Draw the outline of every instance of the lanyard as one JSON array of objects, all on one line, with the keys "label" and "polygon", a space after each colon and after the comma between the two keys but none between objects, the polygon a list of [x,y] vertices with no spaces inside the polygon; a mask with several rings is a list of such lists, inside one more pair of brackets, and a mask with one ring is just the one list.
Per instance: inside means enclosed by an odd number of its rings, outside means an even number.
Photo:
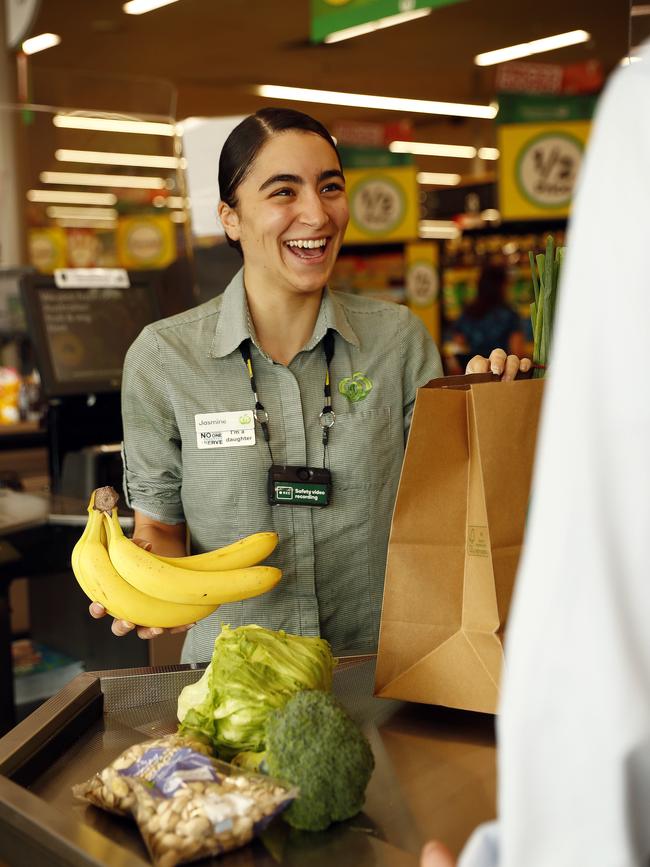
[{"label": "lanyard", "polygon": [[[324,387],[324,406],[319,415],[319,422],[322,429],[323,457],[323,466],[325,466],[326,453],[331,429],[335,423],[336,417],[332,407],[330,375],[330,366],[334,356],[335,346],[334,335],[332,331],[328,329],[323,339],[323,345],[325,354],[326,368]],[[264,438],[267,444],[272,463],[274,463],[270,442],[269,416],[258,396],[250,349],[250,338],[241,344],[239,348],[247,370],[251,387],[255,401],[254,415],[262,430]]]}]

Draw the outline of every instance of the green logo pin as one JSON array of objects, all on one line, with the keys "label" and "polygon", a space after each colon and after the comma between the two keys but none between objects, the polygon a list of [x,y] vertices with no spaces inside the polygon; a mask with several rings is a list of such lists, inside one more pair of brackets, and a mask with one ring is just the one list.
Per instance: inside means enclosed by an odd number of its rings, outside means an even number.
[{"label": "green logo pin", "polygon": [[243,415],[239,417],[239,422],[241,425],[245,425],[250,423],[252,418],[250,415]]},{"label": "green logo pin", "polygon": [[373,383],[366,375],[361,372],[355,372],[352,377],[347,377],[339,381],[338,388],[339,392],[346,397],[351,402],[357,402],[365,399],[373,387]]}]

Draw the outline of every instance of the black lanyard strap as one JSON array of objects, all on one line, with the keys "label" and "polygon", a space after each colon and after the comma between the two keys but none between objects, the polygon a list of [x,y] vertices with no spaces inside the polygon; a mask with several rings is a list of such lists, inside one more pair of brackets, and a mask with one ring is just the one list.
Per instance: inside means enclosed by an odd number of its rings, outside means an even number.
[{"label": "black lanyard strap", "polygon": [[[326,366],[324,389],[324,404],[323,409],[319,415],[319,421],[323,431],[322,436],[323,446],[325,450],[328,444],[330,431],[335,423],[336,417],[332,407],[330,372],[330,367],[335,351],[335,341],[334,334],[329,328],[323,339],[323,346],[325,354]],[[261,427],[273,461],[270,444],[269,416],[258,396],[257,389],[252,361],[250,345],[251,341],[247,339],[241,343],[239,349],[246,367],[255,401],[254,415]]]},{"label": "black lanyard strap", "polygon": [[240,352],[246,366],[255,402],[254,416],[260,425],[262,429],[265,441],[269,443],[270,439],[270,435],[268,423],[268,414],[260,401],[258,396],[250,349],[250,340],[246,340],[240,346]]},{"label": "black lanyard strap", "polygon": [[332,331],[328,330],[323,340],[326,362],[326,372],[324,388],[324,393],[325,403],[323,409],[319,415],[319,419],[322,429],[322,438],[324,449],[328,445],[330,429],[335,425],[336,415],[332,408],[330,373],[330,367],[335,351],[334,335]]}]

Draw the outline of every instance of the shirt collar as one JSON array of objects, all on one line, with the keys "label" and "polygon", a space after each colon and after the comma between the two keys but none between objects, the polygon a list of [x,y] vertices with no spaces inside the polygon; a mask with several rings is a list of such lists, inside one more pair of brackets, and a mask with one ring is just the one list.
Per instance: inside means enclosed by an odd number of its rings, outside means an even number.
[{"label": "shirt collar", "polygon": [[249,316],[243,280],[243,267],[234,276],[223,293],[223,299],[220,313],[212,342],[208,353],[209,357],[218,358],[225,357],[237,349],[243,341],[249,339],[253,336],[249,326]]},{"label": "shirt collar", "polygon": [[[242,268],[234,276],[224,292],[220,314],[208,356],[218,358],[227,356],[238,348],[244,340],[251,339],[256,340],[248,309],[244,285]],[[348,320],[343,305],[327,287],[324,291],[319,312],[312,336],[303,349],[308,351],[316,347],[330,328],[338,332],[340,336],[358,349],[361,343]]]}]

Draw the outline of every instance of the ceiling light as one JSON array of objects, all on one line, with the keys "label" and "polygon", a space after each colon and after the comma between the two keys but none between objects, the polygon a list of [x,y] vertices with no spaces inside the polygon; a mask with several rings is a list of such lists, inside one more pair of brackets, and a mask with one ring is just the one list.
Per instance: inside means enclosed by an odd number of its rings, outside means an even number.
[{"label": "ceiling light", "polygon": [[475,64],[481,66],[487,66],[553,50],[585,42],[592,37],[585,29],[572,31],[488,52],[477,55],[474,59]]},{"label": "ceiling light", "polygon": [[22,50],[25,54],[30,55],[57,45],[61,43],[61,36],[50,32],[37,35],[22,42]]},{"label": "ceiling light", "polygon": [[57,226],[68,228],[90,228],[108,230],[115,229],[117,226],[117,221],[107,221],[79,218],[61,218],[54,221]]},{"label": "ceiling light", "polygon": [[93,186],[105,186],[123,188],[161,189],[165,187],[165,179],[158,177],[147,177],[120,175],[112,175],[56,172],[52,171],[45,171],[40,174],[39,178],[42,183],[67,184]]},{"label": "ceiling light", "polygon": [[501,215],[499,210],[495,209],[487,209],[482,211],[480,215],[482,220],[489,222],[495,222],[501,220]]},{"label": "ceiling light", "polygon": [[478,157],[483,160],[498,160],[500,156],[500,151],[496,148],[486,147],[482,147],[478,149]]},{"label": "ceiling light", "polygon": [[418,172],[416,176],[417,183],[423,185],[443,185],[452,186],[456,185],[461,181],[461,174],[447,173],[423,172]]},{"label": "ceiling light", "polygon": [[176,0],[129,0],[129,2],[124,3],[122,9],[126,14],[137,15],[142,14],[173,3],[178,1]]},{"label": "ceiling light", "polygon": [[60,161],[112,165],[164,168],[175,169],[179,167],[180,160],[176,157],[140,154],[103,152],[80,150],[60,149],[55,152],[55,158]]},{"label": "ceiling light", "polygon": [[330,33],[324,40],[325,43],[333,43],[367,34],[375,31],[404,23],[427,16],[431,13],[432,9],[429,7],[410,11],[402,12],[370,22],[354,26]]},{"label": "ceiling light", "polygon": [[429,238],[450,239],[454,239],[460,236],[460,230],[456,223],[452,221],[423,220],[419,222],[419,233],[420,237]]},{"label": "ceiling light", "polygon": [[419,155],[423,155],[447,157],[472,158],[476,156],[477,152],[476,148],[469,146],[453,145],[418,142],[410,142],[397,140],[389,143],[389,151],[396,153],[409,153]]},{"label": "ceiling light", "polygon": [[165,205],[169,208],[173,208],[182,209],[190,206],[190,202],[189,198],[185,198],[180,196],[167,196],[165,201]]},{"label": "ceiling light", "polygon": [[85,208],[77,208],[53,205],[46,208],[46,213],[49,218],[71,218],[76,219],[81,218],[99,220],[113,220],[117,219],[118,213],[114,208],[95,208],[91,207]]},{"label": "ceiling light", "polygon": [[258,85],[254,90],[259,96],[276,99],[285,99],[293,101],[338,105],[375,109],[418,113],[492,119],[496,116],[499,108],[495,105],[478,105],[381,96],[273,85]]},{"label": "ceiling light", "polygon": [[130,120],[115,118],[99,117],[80,115],[66,115],[58,114],[53,117],[53,124],[58,127],[63,128],[142,134],[153,134],[167,136],[172,136],[176,133],[174,124],[168,123]]},{"label": "ceiling light", "polygon": [[82,192],[62,190],[29,190],[26,195],[28,200],[32,202],[43,203],[56,202],[70,204],[82,204],[103,206],[112,206],[116,204],[117,198],[114,193],[98,193]]}]

